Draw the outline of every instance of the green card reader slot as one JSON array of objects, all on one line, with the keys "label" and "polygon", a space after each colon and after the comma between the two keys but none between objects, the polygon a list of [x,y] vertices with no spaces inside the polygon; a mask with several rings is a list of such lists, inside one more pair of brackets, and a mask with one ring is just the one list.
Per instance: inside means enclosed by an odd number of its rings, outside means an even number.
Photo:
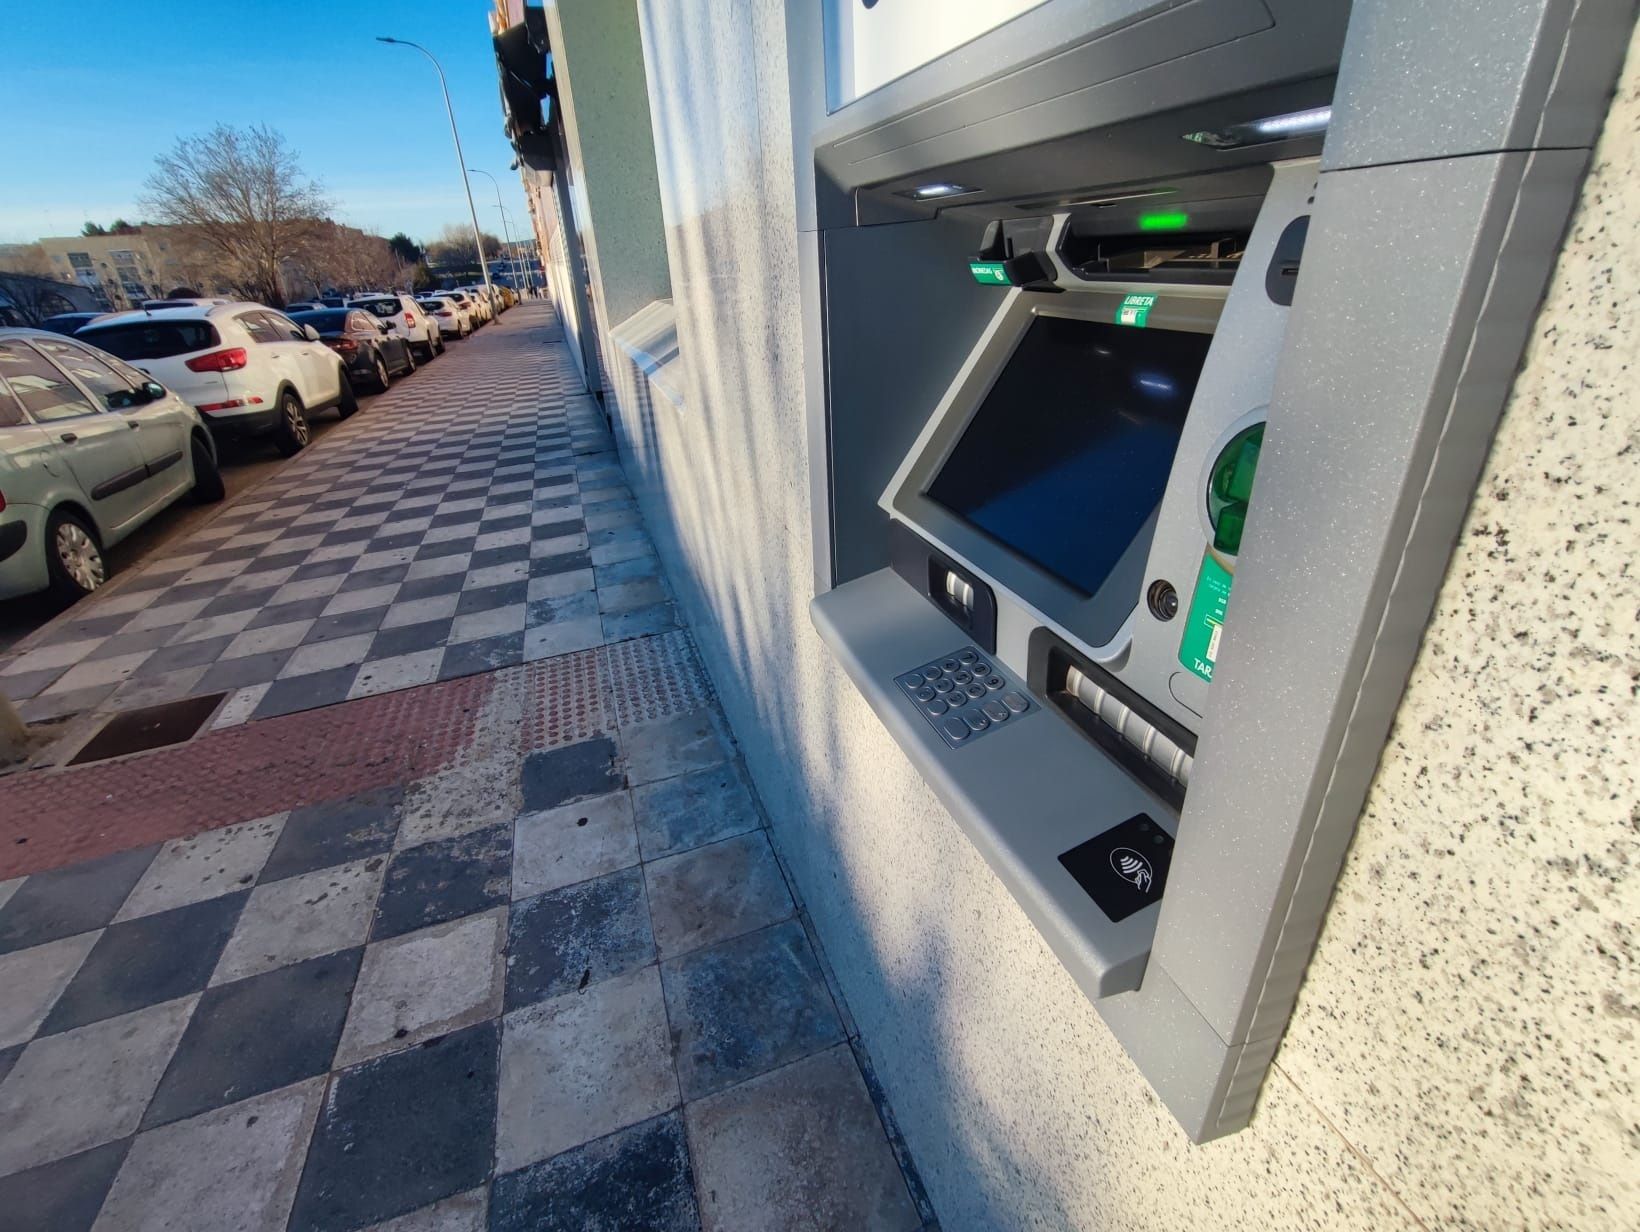
[{"label": "green card reader slot", "polygon": [[1204,551],[1191,597],[1178,654],[1179,663],[1202,680],[1211,682],[1220,648],[1236,558],[1239,553],[1255,479],[1265,426],[1261,421],[1235,434],[1220,452],[1209,473],[1206,496],[1207,518],[1212,531],[1211,545]]}]

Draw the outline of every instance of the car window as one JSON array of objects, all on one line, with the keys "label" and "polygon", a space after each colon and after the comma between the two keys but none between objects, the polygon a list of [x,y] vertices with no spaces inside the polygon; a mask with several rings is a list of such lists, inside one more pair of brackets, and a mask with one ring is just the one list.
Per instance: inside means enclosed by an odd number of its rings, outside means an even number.
[{"label": "car window", "polygon": [[322,309],[304,312],[291,319],[302,325],[310,325],[320,332],[342,330],[351,315],[345,310]]},{"label": "car window", "polygon": [[0,428],[13,427],[23,424],[25,420],[21,406],[6,384],[3,378],[0,378]]},{"label": "car window", "polygon": [[264,319],[273,332],[272,341],[285,341],[290,340],[305,341],[306,337],[301,326],[292,321],[288,316],[272,310],[266,310],[257,314]]},{"label": "car window", "polygon": [[358,307],[377,317],[386,319],[394,317],[400,309],[397,301],[389,299],[378,299],[361,303]]},{"label": "car window", "polygon": [[98,410],[63,373],[38,352],[20,343],[0,343],[0,372],[30,415],[38,422],[44,423],[96,414]]},{"label": "car window", "polygon": [[264,344],[277,342],[283,340],[274,323],[267,314],[260,312],[246,312],[237,315],[235,319],[245,328],[255,342]]},{"label": "car window", "polygon": [[144,403],[134,393],[140,382],[129,381],[82,347],[65,341],[37,339],[34,345],[56,364],[68,372],[101,399],[108,410],[123,411]]},{"label": "car window", "polygon": [[206,350],[219,345],[220,337],[213,325],[204,321],[164,321],[138,320],[107,326],[92,326],[80,335],[83,340],[122,359],[135,362],[164,358]]}]

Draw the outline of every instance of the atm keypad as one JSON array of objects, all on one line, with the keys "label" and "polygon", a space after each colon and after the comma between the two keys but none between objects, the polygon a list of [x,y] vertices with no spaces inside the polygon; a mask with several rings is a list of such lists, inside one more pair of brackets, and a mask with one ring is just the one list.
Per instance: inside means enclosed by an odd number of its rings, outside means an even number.
[{"label": "atm keypad", "polygon": [[1029,712],[1034,706],[1023,689],[1013,684],[975,649],[968,647],[896,678],[903,692],[951,748],[963,745]]}]

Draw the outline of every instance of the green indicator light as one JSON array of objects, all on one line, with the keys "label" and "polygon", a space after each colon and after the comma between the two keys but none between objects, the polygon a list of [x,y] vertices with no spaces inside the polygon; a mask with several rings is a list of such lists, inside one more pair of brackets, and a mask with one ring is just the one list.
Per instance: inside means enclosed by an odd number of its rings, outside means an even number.
[{"label": "green indicator light", "polygon": [[1004,263],[1000,262],[970,262],[969,267],[972,276],[976,282],[985,285],[1012,285]]},{"label": "green indicator light", "polygon": [[1118,309],[1115,320],[1116,324],[1138,327],[1146,326],[1149,313],[1156,303],[1157,295],[1136,293],[1127,295]]},{"label": "green indicator light", "polygon": [[1187,213],[1175,211],[1173,212],[1157,213],[1141,216],[1139,220],[1139,229],[1144,232],[1169,231],[1179,231],[1188,227],[1191,218]]}]

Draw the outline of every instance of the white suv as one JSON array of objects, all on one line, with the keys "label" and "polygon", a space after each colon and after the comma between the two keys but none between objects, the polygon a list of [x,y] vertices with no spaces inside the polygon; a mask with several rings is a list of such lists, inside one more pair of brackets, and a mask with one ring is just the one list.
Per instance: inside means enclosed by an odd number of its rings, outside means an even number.
[{"label": "white suv", "polygon": [[475,329],[485,323],[490,319],[479,297],[468,291],[458,288],[438,293],[445,297],[455,300],[466,310]]},{"label": "white suv", "polygon": [[243,303],[130,312],[107,317],[79,332],[79,337],[137,366],[196,407],[214,433],[245,437],[269,437],[282,455],[291,457],[310,441],[309,416],[334,405],[344,419],[358,408],[341,359],[319,341],[318,333],[261,304]]},{"label": "white suv", "polygon": [[430,360],[444,349],[439,327],[422,306],[409,295],[385,293],[380,295],[362,296],[349,300],[349,307],[364,310],[382,322],[391,326],[396,334],[424,361]]},{"label": "white suv", "polygon": [[439,329],[441,336],[447,335],[459,339],[466,338],[472,332],[473,324],[467,307],[455,297],[441,294],[421,297],[418,302],[429,315]]}]

